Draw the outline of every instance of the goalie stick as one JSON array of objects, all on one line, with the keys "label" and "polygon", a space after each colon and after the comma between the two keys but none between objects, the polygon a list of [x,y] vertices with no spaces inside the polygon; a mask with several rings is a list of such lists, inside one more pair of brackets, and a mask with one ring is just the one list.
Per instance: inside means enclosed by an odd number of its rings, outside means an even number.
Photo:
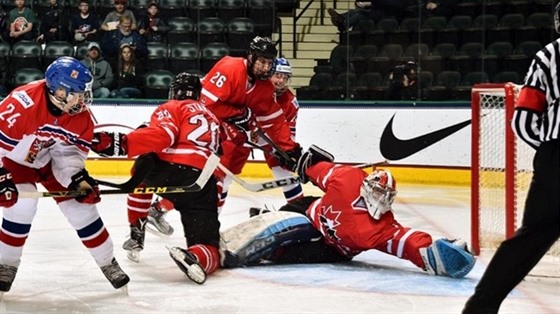
[{"label": "goalie stick", "polygon": [[[219,157],[213,153],[208,159],[198,178],[193,184],[185,186],[156,186],[140,187],[134,186],[130,187],[108,182],[104,182],[110,184],[115,187],[121,186],[122,188],[111,190],[99,190],[100,194],[104,195],[117,194],[166,194],[177,193],[196,192],[201,190],[207,183],[219,163]],[[58,197],[75,197],[87,195],[87,191],[54,191],[52,192],[20,192],[18,197],[27,198]],[[132,179],[126,182],[129,183]]]}]

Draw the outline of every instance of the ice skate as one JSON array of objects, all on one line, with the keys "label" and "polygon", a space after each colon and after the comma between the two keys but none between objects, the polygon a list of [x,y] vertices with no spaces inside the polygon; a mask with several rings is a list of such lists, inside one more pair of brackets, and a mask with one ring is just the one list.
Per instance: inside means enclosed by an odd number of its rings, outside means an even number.
[{"label": "ice skate", "polygon": [[124,292],[128,294],[127,284],[130,280],[129,276],[121,269],[118,263],[114,257],[111,263],[105,266],[102,266],[101,269],[103,273],[115,289],[121,288]]},{"label": "ice skate", "polygon": [[177,247],[165,247],[169,250],[170,256],[175,262],[180,269],[187,275],[189,279],[198,284],[202,284],[205,282],[207,275],[200,264],[198,262],[196,257],[191,253],[184,249]]},{"label": "ice skate", "polygon": [[13,282],[15,278],[18,268],[13,266],[2,264],[0,264],[0,293],[8,292],[11,288]]},{"label": "ice skate", "polygon": [[165,235],[172,235],[174,231],[173,227],[164,219],[167,214],[167,210],[161,208],[160,202],[154,202],[149,209],[148,216],[148,223],[152,226],[159,232]]},{"label": "ice skate", "polygon": [[145,228],[147,220],[145,219],[139,219],[138,221],[130,226],[130,234],[126,241],[123,244],[123,248],[127,253],[127,257],[131,260],[135,262],[139,262],[140,251],[144,250],[143,249],[145,236]]}]

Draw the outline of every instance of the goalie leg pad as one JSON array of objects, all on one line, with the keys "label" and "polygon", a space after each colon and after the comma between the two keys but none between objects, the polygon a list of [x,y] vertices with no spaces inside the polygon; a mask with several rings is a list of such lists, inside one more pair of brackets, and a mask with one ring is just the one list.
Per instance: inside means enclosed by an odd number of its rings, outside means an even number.
[{"label": "goalie leg pad", "polygon": [[420,249],[420,253],[424,262],[427,272],[433,275],[437,275],[448,276],[454,278],[463,278],[473,269],[476,259],[468,250],[465,242],[461,240],[438,239],[434,242],[429,247]]},{"label": "goalie leg pad", "polygon": [[221,249],[222,257],[222,266],[228,268],[244,266],[257,263],[263,259],[267,258],[279,247],[295,243],[314,240],[322,236],[314,227],[306,216],[300,214],[289,212],[280,212],[274,211],[252,217],[248,220],[232,227],[226,230],[222,233]]}]

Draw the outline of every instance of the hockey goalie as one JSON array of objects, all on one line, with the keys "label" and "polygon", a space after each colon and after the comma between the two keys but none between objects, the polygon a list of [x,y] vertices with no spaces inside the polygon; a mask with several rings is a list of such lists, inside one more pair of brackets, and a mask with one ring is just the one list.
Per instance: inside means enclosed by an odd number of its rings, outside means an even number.
[{"label": "hockey goalie", "polygon": [[293,171],[299,175],[303,183],[310,181],[325,193],[322,197],[308,196],[282,207],[278,211],[252,210],[255,215],[248,220],[226,230],[222,234],[222,265],[227,268],[255,265],[264,262],[280,264],[301,263],[331,263],[348,261],[361,252],[372,249],[378,250],[409,261],[430,274],[458,278],[466,276],[474,266],[476,258],[468,251],[466,242],[458,239],[438,239],[434,241],[428,233],[402,226],[395,218],[391,208],[397,192],[395,179],[389,171],[378,169],[369,174],[361,169],[333,163],[334,157],[327,152],[313,145],[308,152],[302,155]]}]

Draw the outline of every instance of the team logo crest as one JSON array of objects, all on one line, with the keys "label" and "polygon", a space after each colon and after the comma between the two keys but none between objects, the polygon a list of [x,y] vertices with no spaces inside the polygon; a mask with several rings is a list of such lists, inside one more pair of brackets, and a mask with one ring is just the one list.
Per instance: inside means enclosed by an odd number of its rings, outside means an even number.
[{"label": "team logo crest", "polygon": [[74,79],[77,79],[79,74],[78,71],[74,70],[72,70],[71,74],[70,72],[70,77]]},{"label": "team logo crest", "polygon": [[31,145],[27,154],[25,158],[25,161],[29,163],[33,163],[36,159],[38,154],[44,149],[48,148],[56,143],[54,139],[42,140],[36,138],[32,144]]}]

